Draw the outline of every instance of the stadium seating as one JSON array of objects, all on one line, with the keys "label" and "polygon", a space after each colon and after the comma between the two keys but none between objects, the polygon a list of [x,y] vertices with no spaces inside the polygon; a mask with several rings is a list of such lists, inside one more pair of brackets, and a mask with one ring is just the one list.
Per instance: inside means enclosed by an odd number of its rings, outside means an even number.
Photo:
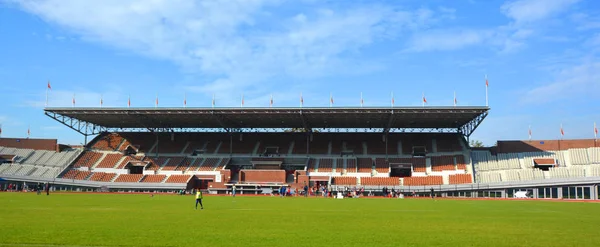
[{"label": "stadium seating", "polygon": [[165,165],[163,166],[161,170],[168,171],[173,171],[183,162],[184,158],[185,157],[169,157],[169,159]]},{"label": "stadium seating", "polygon": [[119,134],[113,133],[107,134],[109,133],[104,133],[106,134],[101,134],[97,139],[97,141],[90,147],[93,149],[99,150],[114,151],[118,150],[121,144],[124,140]]},{"label": "stadium seating", "polygon": [[373,162],[372,158],[357,158],[357,172],[362,173],[371,173],[372,171],[373,166]]},{"label": "stadium seating", "polygon": [[443,184],[443,177],[441,176],[427,176],[425,177],[407,177],[403,179],[403,185],[406,186],[422,186],[435,185],[439,185]]},{"label": "stadium seating", "polygon": [[105,156],[96,167],[97,168],[114,168],[117,164],[117,162],[124,156],[121,154],[106,154]]},{"label": "stadium seating", "polygon": [[114,173],[97,172],[93,172],[89,179],[91,181],[106,182],[110,182],[118,175]]},{"label": "stadium seating", "polygon": [[346,161],[346,171],[350,173],[356,173],[357,171],[357,159],[353,158],[349,158],[351,159],[345,159]]},{"label": "stadium seating", "polygon": [[357,185],[357,178],[355,177],[333,177],[333,184],[338,185]]},{"label": "stadium seating", "polygon": [[139,182],[142,178],[145,175],[141,174],[120,174],[115,180],[114,182]]},{"label": "stadium seating", "polygon": [[159,183],[163,181],[164,181],[167,176],[166,175],[162,175],[159,174],[155,175],[145,175],[140,182],[147,183]]},{"label": "stadium seating", "polygon": [[471,174],[453,174],[449,176],[449,183],[452,184],[469,184],[473,182]]},{"label": "stadium seating", "polygon": [[318,169],[319,172],[332,172],[333,170],[333,159],[327,158],[322,158],[321,160],[320,158]]},{"label": "stadium seating", "polygon": [[400,180],[396,177],[362,177],[361,180],[361,185],[368,185],[387,186],[396,186],[400,185]]},{"label": "stadium seating", "polygon": [[187,183],[191,177],[191,175],[170,175],[165,182],[166,183]]},{"label": "stadium seating", "polygon": [[89,171],[79,171],[74,178],[74,179],[79,180],[84,180],[91,175],[91,172]]},{"label": "stadium seating", "polygon": [[86,167],[90,168],[99,161],[102,156],[102,153],[89,151],[84,151],[74,164],[73,167],[77,168],[82,167]]},{"label": "stadium seating", "polygon": [[435,157],[431,157],[431,165],[432,171],[438,171],[455,170],[454,160],[454,156],[433,156]]},{"label": "stadium seating", "polygon": [[389,165],[388,161],[385,160],[385,158],[376,158],[375,161],[375,168],[378,174],[379,173],[389,173]]}]

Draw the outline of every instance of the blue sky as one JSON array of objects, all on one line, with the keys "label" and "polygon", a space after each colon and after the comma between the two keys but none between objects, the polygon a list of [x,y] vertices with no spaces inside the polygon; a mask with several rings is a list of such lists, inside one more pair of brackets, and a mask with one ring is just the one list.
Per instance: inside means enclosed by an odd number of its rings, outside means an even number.
[{"label": "blue sky", "polygon": [[213,93],[218,106],[239,106],[242,93],[247,106],[268,106],[271,93],[276,106],[298,106],[300,93],[304,95],[305,106],[328,106],[330,92],[337,106],[359,106],[362,91],[366,106],[390,106],[390,93],[394,93],[396,105],[421,106],[421,94],[425,93],[430,106],[452,105],[455,90],[459,105],[485,105],[485,74],[489,77],[490,115],[472,137],[493,145],[495,140],[527,139],[528,126],[532,125],[533,139],[555,139],[560,137],[559,126],[563,124],[566,138],[593,138],[593,122],[600,122],[600,2],[592,0],[528,0],[506,1],[484,0],[428,1],[339,1],[225,0],[221,1],[135,0],[82,1],[76,0],[0,0],[0,119],[3,137],[25,137],[30,125],[32,138],[58,138],[61,143],[77,144],[83,142],[82,136],[43,115],[46,85],[50,80],[49,106],[71,106],[71,99],[75,94],[76,106],[98,106],[102,94],[105,106],[126,106],[129,94],[134,107],[153,106],[157,93],[161,106],[182,106],[183,98],[187,94],[188,106],[210,106]]}]

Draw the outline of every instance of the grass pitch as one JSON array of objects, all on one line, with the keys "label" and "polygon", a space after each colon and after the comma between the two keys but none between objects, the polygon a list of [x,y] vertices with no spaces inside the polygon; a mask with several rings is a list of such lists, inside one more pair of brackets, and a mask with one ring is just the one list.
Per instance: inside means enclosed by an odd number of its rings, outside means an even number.
[{"label": "grass pitch", "polygon": [[205,210],[194,210],[194,196],[156,195],[152,198],[146,195],[96,194],[55,194],[38,196],[34,193],[0,193],[0,246],[263,246],[497,246],[600,246],[600,234],[596,234],[600,223],[600,204],[592,203],[530,201],[492,201],[397,199],[346,199],[255,197],[238,197],[204,196]]}]

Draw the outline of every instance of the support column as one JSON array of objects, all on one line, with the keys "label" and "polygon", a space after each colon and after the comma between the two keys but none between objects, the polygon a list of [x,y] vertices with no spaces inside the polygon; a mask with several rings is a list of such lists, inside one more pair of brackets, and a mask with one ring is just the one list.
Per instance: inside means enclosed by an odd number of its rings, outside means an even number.
[{"label": "support column", "polygon": [[388,160],[388,148],[389,136],[388,132],[386,132],[384,137],[385,139],[384,138],[385,144],[385,158],[387,162]]},{"label": "support column", "polygon": [[229,152],[230,156],[232,154],[233,138],[233,133],[230,132],[229,137],[230,135],[230,139]]}]

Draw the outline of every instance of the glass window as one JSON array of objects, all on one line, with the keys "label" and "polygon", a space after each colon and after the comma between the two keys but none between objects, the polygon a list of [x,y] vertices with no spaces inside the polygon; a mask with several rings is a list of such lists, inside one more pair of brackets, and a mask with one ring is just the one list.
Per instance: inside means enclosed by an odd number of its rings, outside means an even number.
[{"label": "glass window", "polygon": [[583,187],[576,187],[577,193],[577,194],[576,198],[579,199],[583,199]]},{"label": "glass window", "polygon": [[568,187],[569,189],[569,199],[576,199],[576,188],[574,187]]},{"label": "glass window", "polygon": [[591,199],[591,188],[589,187],[585,187],[583,188],[584,190],[584,199]]},{"label": "glass window", "polygon": [[568,199],[569,197],[569,187],[562,187],[562,198],[564,199]]}]

